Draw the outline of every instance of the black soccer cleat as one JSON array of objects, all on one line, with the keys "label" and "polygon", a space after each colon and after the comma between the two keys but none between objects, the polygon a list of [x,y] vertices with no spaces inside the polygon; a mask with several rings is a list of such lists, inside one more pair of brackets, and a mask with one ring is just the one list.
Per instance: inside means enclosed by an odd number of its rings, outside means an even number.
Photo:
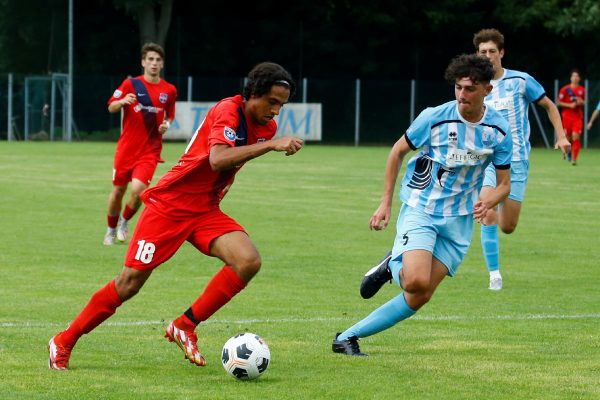
[{"label": "black soccer cleat", "polygon": [[332,344],[332,348],[333,352],[337,353],[341,353],[350,356],[368,356],[368,354],[361,352],[359,346],[358,342],[358,338],[355,336],[345,340],[336,340],[341,333],[341,332],[335,334],[335,336]]},{"label": "black soccer cleat", "polygon": [[392,277],[388,264],[391,259],[392,254],[391,250],[380,262],[380,263],[370,269],[365,275],[360,286],[360,294],[364,299],[368,299],[374,296],[387,281],[391,283]]}]

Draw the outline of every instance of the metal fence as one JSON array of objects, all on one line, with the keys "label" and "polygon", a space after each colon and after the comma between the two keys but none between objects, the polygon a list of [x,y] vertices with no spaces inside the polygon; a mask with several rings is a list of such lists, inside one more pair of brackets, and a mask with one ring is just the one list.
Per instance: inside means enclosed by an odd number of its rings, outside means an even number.
[{"label": "metal fence", "polygon": [[[453,88],[444,81],[319,79],[305,79],[298,82],[298,89],[290,102],[322,103],[322,120],[323,144],[386,144],[394,142],[421,110],[454,99]],[[0,140],[69,140],[65,132],[65,110],[66,104],[63,100],[64,83],[46,77],[33,77],[16,74],[0,75]],[[73,83],[73,120],[75,127],[72,140],[116,140],[120,132],[120,115],[107,112],[107,101],[124,78],[104,75],[75,75]],[[244,82],[243,77],[226,77],[218,78],[179,76],[173,77],[167,76],[166,80],[178,87],[178,101],[216,101],[240,92]],[[530,113],[532,146],[553,145],[553,129],[542,108],[532,106]],[[584,126],[600,98],[600,81],[585,81],[587,92]],[[600,123],[596,123],[590,132],[584,132],[583,142],[584,146],[600,147]],[[541,81],[550,99],[556,100],[558,88],[567,82]]]}]

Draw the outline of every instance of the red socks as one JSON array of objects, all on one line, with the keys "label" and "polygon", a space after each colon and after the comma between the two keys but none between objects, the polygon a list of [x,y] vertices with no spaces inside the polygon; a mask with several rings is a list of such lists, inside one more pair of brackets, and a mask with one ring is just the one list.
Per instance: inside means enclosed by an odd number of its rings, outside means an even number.
[{"label": "red socks", "polygon": [[88,303],[65,331],[61,332],[57,339],[59,343],[66,347],[71,348],[75,345],[77,341],[82,335],[90,332],[104,321],[114,314],[116,310],[122,303],[122,302],[116,290],[114,279],[95,293],[91,298]]},{"label": "red socks", "polygon": [[206,320],[227,303],[238,293],[245,288],[246,284],[229,266],[225,265],[211,280],[201,295],[184,314],[174,321],[174,325],[178,328],[187,331],[193,331],[199,323]]},{"label": "red socks", "polygon": [[572,160],[575,161],[577,160],[579,151],[581,147],[581,143],[579,139],[575,140],[573,140],[572,145]]},{"label": "red socks", "polygon": [[108,215],[107,216],[108,227],[114,229],[116,228],[118,221],[119,217],[118,213],[116,216]]},{"label": "red socks", "polygon": [[137,210],[134,210],[127,205],[126,204],[122,215],[124,220],[130,220],[135,214]]}]

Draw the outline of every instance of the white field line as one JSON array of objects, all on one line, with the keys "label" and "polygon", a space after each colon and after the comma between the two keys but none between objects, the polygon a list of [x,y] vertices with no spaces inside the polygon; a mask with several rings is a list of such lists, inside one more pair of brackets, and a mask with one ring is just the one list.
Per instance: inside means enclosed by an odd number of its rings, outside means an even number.
[{"label": "white field line", "polygon": [[[600,319],[600,313],[593,313],[589,314],[534,314],[512,315],[480,316],[474,317],[445,315],[447,316],[415,316],[410,320],[425,321],[469,321],[498,320],[517,321],[540,320],[561,320],[584,319]],[[292,317],[288,318],[241,319],[235,320],[208,320],[202,324],[264,324],[297,323],[326,322],[359,320],[358,318],[346,317],[323,317],[297,318]],[[46,328],[64,326],[64,323],[42,322],[33,322],[24,321],[20,322],[0,322],[0,328]],[[169,321],[163,321],[155,320],[153,321],[108,321],[101,325],[110,326],[125,327],[130,326],[167,325]]]}]

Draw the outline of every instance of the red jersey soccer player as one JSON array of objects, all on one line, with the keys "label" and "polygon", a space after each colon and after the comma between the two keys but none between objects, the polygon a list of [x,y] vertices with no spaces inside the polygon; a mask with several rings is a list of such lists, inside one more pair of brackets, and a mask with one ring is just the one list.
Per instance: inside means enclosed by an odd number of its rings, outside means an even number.
[{"label": "red jersey soccer player", "polygon": [[576,163],[581,145],[580,138],[583,128],[583,107],[585,96],[585,88],[579,84],[581,79],[579,70],[572,69],[570,79],[570,84],[566,85],[560,89],[559,94],[558,105],[562,108],[561,112],[564,130],[567,137],[572,144],[572,152],[571,159],[572,165],[576,165]]},{"label": "red jersey soccer player", "polygon": [[245,162],[274,150],[292,156],[304,145],[302,139],[287,137],[271,140],[277,129],[274,119],[296,87],[287,71],[275,63],[260,63],[250,71],[242,96],[226,98],[213,107],[194,135],[180,160],[156,185],[141,194],[146,206],[140,217],[126,256],[125,265],[118,277],[96,292],[84,308],[66,330],[51,338],[48,345],[49,355],[49,367],[53,369],[67,369],[72,348],[83,334],[88,333],[112,315],[121,304],[136,294],[156,267],[168,260],[186,240],[203,253],[220,259],[226,264],[210,281],[202,294],[183,314],[168,325],[165,336],[180,347],[189,361],[202,367],[206,362],[198,349],[195,328],[227,303],[243,289],[260,268],[261,258],[253,243],[240,225],[220,210],[219,204],[225,192],[232,183],[235,175]]},{"label": "red jersey soccer player", "polygon": [[[113,187],[108,199],[108,227],[104,239],[104,245],[113,245],[116,237],[121,242],[126,240],[128,232],[128,222],[141,206],[140,194],[150,183],[159,161],[162,147],[162,136],[168,129],[175,116],[175,104],[177,93],[174,86],[159,77],[164,65],[164,51],[161,46],[149,42],[141,48],[141,62],[144,72],[141,76],[125,79],[108,101],[108,111],[114,113],[124,109],[122,133],[118,141],[114,158],[113,177]],[[123,197],[131,181],[131,192],[119,221]]]}]

